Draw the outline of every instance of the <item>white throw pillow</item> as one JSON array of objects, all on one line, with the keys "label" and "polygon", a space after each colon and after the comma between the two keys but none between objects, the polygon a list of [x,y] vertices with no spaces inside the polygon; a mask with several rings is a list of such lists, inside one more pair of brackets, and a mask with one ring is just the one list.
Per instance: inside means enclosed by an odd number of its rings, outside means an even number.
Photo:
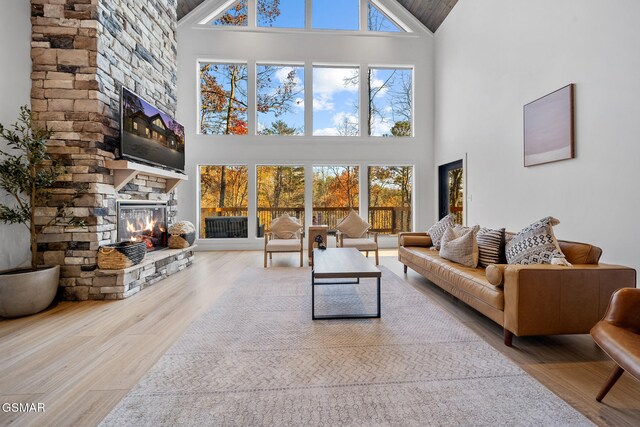
[{"label": "white throw pillow", "polygon": [[296,218],[291,217],[286,213],[281,216],[273,220],[271,224],[270,230],[274,235],[278,239],[290,239],[299,238],[300,234],[301,225]]},{"label": "white throw pillow", "polygon": [[372,226],[362,218],[352,209],[349,213],[335,228],[349,238],[360,238],[364,237],[367,232]]}]

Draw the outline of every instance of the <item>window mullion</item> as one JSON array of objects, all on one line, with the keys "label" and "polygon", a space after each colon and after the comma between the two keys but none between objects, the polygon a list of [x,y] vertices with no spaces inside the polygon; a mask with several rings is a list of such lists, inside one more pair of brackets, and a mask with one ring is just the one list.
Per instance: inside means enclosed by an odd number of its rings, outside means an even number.
[{"label": "window mullion", "polygon": [[255,61],[247,61],[247,68],[248,79],[247,90],[247,108],[248,112],[247,117],[248,118],[247,131],[247,135],[257,135],[257,107],[256,96],[257,88],[256,90],[257,79],[256,75],[257,71],[257,66]]},{"label": "window mullion", "polygon": [[312,0],[305,0],[305,29],[308,31],[312,29]]},{"label": "window mullion", "polygon": [[360,137],[369,137],[367,124],[369,119],[368,115],[369,109],[369,95],[368,91],[369,86],[368,75],[368,64],[360,64],[360,70],[359,68],[360,78],[360,102],[359,109],[360,131]]},{"label": "window mullion", "polygon": [[257,27],[257,9],[256,4],[257,0],[246,0],[248,1],[247,6],[247,27],[252,29]]},{"label": "window mullion", "polygon": [[313,75],[313,66],[310,62],[305,62],[304,67],[304,132],[304,136],[313,136]]}]

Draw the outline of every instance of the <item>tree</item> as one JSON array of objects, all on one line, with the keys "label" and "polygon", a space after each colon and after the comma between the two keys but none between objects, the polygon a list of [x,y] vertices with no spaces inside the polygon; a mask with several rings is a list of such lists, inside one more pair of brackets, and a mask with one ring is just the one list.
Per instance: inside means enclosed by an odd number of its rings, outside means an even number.
[{"label": "tree", "polygon": [[275,120],[277,121],[273,122],[269,128],[264,129],[263,134],[268,135],[297,135],[300,131],[296,128],[288,126],[284,121],[280,120]]},{"label": "tree", "polygon": [[411,136],[411,125],[409,121],[403,120],[404,121],[399,121],[394,124],[390,131],[393,136]]}]

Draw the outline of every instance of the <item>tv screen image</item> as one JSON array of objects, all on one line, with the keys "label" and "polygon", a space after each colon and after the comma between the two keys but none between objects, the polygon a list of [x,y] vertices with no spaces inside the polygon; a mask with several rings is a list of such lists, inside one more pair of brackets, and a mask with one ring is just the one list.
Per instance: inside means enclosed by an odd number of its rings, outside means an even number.
[{"label": "tv screen image", "polygon": [[122,158],[140,161],[184,172],[185,159],[184,148],[184,127],[168,115],[146,101],[128,89],[123,88],[121,99],[121,115],[122,119],[120,153]]}]

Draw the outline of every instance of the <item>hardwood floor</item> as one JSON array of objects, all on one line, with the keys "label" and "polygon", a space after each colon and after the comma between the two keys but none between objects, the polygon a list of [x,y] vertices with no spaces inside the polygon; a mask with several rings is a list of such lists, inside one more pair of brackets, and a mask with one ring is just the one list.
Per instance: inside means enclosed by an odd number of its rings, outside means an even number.
[{"label": "hardwood floor", "polygon": [[[236,251],[232,252],[199,252],[191,268],[177,274],[126,300],[110,302],[63,302],[37,315],[26,318],[0,321],[0,402],[44,402],[46,413],[7,414],[0,409],[0,425],[21,425],[90,426],[98,424],[185,330],[196,319],[213,304],[246,266],[262,267],[262,251]],[[381,263],[435,301],[477,333],[499,351],[598,425],[632,426],[640,424],[640,383],[625,373],[602,403],[596,403],[595,396],[615,365],[595,345],[588,335],[530,338],[515,338],[513,348],[502,345],[502,330],[494,323],[444,292],[413,271],[404,276],[394,251],[381,251]],[[274,265],[296,267],[299,261],[295,254],[277,254],[272,261]]]}]

